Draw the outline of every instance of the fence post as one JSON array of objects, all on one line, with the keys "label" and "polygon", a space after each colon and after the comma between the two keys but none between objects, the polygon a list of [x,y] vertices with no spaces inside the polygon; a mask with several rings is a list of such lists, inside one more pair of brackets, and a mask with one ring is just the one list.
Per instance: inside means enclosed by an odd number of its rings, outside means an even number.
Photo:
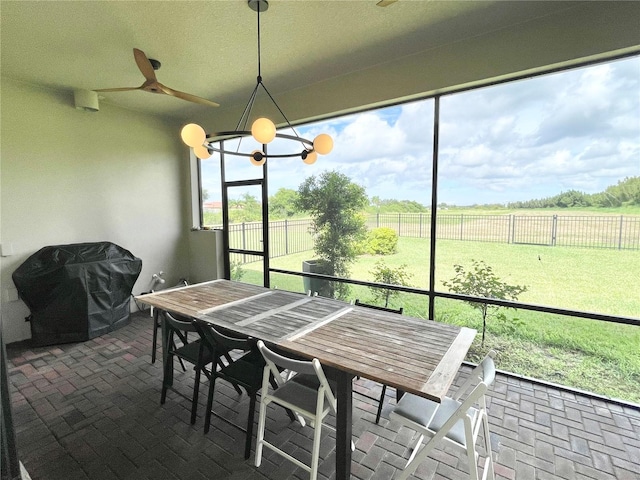
[{"label": "fence post", "polygon": [[[242,242],[243,250],[246,250],[246,226],[245,222],[242,222]],[[243,264],[247,263],[246,262],[246,254],[243,254]]]},{"label": "fence post", "polygon": [[379,228],[380,224],[380,218],[379,220],[380,215],[378,211],[376,214],[376,228]]},{"label": "fence post", "polygon": [[618,249],[621,250],[622,248],[623,227],[623,215],[620,216],[620,221],[619,236]]},{"label": "fence post", "polygon": [[423,215],[421,212],[419,215],[419,238],[422,238],[422,220]]},{"label": "fence post", "polygon": [[289,254],[288,235],[288,221],[286,218],[284,222],[285,238],[285,255],[287,255]]},{"label": "fence post", "polygon": [[516,223],[516,219],[517,217],[513,214],[512,213],[511,232],[511,243],[515,244],[515,235]]},{"label": "fence post", "polygon": [[507,234],[507,244],[513,243],[512,240],[512,230],[513,218],[513,214],[510,214],[509,217],[508,229]]},{"label": "fence post", "polygon": [[551,234],[552,234],[551,242],[551,246],[556,246],[557,230],[557,215],[553,215],[552,226],[552,230]]},{"label": "fence post", "polygon": [[460,216],[460,239],[462,242],[463,238],[463,220],[464,214],[461,213]]},{"label": "fence post", "polygon": [[401,226],[401,215],[402,214],[398,213],[398,235],[400,238]]}]

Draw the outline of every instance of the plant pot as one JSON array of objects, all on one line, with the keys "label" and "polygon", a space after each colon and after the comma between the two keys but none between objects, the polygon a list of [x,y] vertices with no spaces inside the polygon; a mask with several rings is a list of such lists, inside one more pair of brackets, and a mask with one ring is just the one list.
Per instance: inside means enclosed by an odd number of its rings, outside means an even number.
[{"label": "plant pot", "polygon": [[[313,295],[316,291],[320,296],[331,296],[332,291],[331,284],[332,282],[326,280],[307,277],[303,277],[303,283],[305,292],[311,291]],[[302,271],[308,273],[331,274],[330,266],[326,264],[323,260],[314,260],[302,261]]]}]

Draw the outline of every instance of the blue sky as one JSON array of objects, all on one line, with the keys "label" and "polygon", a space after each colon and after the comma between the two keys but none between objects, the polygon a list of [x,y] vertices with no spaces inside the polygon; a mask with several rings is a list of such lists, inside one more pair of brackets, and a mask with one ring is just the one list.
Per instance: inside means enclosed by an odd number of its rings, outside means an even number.
[{"label": "blue sky", "polygon": [[[440,110],[439,177],[438,202],[459,205],[501,203],[547,197],[572,189],[594,194],[626,177],[640,176],[640,57],[627,59],[441,97]],[[316,175],[325,170],[340,171],[365,188],[368,195],[387,199],[412,200],[426,205],[430,204],[434,100],[421,101],[348,116],[298,128],[298,134],[309,139],[322,132],[332,134],[335,149],[327,156],[320,156],[315,165],[307,166],[298,159],[273,159],[269,171],[269,191],[271,195],[282,187],[294,189],[309,175]],[[244,158],[236,157],[229,169],[233,179],[253,178],[261,173]],[[203,161],[204,186],[217,200],[219,188],[209,172],[218,168],[214,160]],[[252,148],[246,139],[242,149]],[[272,151],[279,149],[279,145],[271,145]]]}]

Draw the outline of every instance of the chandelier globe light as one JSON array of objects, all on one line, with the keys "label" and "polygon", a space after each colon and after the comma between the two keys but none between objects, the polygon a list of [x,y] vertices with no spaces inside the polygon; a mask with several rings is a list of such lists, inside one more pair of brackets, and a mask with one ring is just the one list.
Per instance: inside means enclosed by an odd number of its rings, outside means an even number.
[{"label": "chandelier globe light", "polygon": [[193,123],[184,126],[181,131],[181,137],[184,143],[190,147],[195,148],[204,144],[206,140],[206,134],[203,128],[199,125]]},{"label": "chandelier globe light", "polygon": [[264,117],[262,117],[255,120],[252,125],[251,129],[251,133],[254,139],[261,144],[267,144],[274,140],[276,136],[276,129],[275,125],[272,121]]},{"label": "chandelier globe light", "polygon": [[[261,72],[261,56],[260,13],[268,9],[268,0],[248,0],[249,7],[257,13],[258,72],[256,85],[251,94],[248,102],[236,126],[235,130],[216,132],[209,134],[199,125],[192,123],[185,125],[181,131],[181,137],[183,142],[194,150],[194,154],[200,159],[209,158],[214,152],[243,157],[248,157],[251,163],[256,166],[263,166],[269,158],[300,158],[306,165],[312,165],[317,161],[318,155],[327,155],[333,150],[333,139],[326,133],[319,134],[313,141],[300,137],[263,83]],[[285,121],[287,127],[291,129],[293,135],[278,133],[273,121],[265,117],[258,118],[251,124],[251,129],[247,131],[247,124],[260,87],[262,88]],[[218,140],[223,140],[227,138],[239,138],[241,143],[242,138],[250,136],[262,146],[262,150],[256,149],[248,153],[240,151],[240,143],[236,150],[229,150],[224,148],[224,142],[217,144]],[[300,144],[292,153],[267,154],[265,146],[277,138]]]}]

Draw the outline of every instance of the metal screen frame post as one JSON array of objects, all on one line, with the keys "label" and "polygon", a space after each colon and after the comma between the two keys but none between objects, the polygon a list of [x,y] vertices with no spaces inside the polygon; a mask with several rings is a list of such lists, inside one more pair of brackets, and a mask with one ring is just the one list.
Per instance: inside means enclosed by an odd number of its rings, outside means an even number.
[{"label": "metal screen frame post", "polygon": [[4,341],[2,337],[2,329],[0,323],[0,348],[1,352],[0,381],[0,405],[1,413],[0,417],[1,424],[0,428],[1,432],[1,457],[0,468],[2,480],[19,480],[22,478],[20,464],[17,453],[17,447],[12,415],[11,398],[9,387],[6,351]]}]

